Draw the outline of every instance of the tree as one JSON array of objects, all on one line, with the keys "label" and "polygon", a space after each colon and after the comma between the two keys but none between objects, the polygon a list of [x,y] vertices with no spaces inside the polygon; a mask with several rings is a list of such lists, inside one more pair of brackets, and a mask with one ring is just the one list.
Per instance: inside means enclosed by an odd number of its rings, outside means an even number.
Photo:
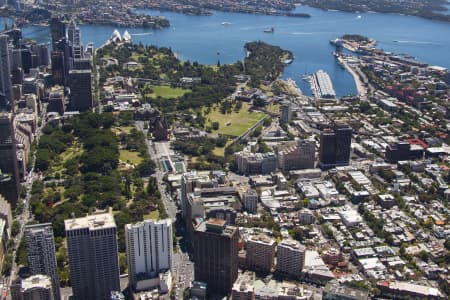
[{"label": "tree", "polygon": [[11,234],[13,237],[17,236],[17,235],[20,231],[20,222],[18,220],[14,220],[11,226]]},{"label": "tree", "polygon": [[262,126],[259,126],[255,128],[252,134],[253,137],[257,137],[261,135],[263,129]]},{"label": "tree", "polygon": [[9,276],[11,272],[12,266],[12,260],[13,262],[12,254],[8,253],[7,255],[6,253],[4,260],[2,270],[2,274],[5,276]]},{"label": "tree", "polygon": [[141,177],[147,177],[154,173],[155,171],[156,165],[154,161],[149,158],[145,158],[137,167],[137,169]]},{"label": "tree", "polygon": [[418,255],[421,260],[425,262],[428,262],[429,258],[429,253],[424,250],[422,250]]},{"label": "tree", "polygon": [[212,129],[214,130],[218,130],[220,125],[219,122],[215,121],[216,122],[212,122]]}]

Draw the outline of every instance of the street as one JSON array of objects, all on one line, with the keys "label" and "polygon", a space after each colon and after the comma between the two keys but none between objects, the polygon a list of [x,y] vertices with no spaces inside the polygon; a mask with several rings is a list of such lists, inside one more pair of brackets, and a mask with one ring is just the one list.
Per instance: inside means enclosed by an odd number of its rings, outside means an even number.
[{"label": "street", "polygon": [[[31,192],[32,186],[34,182],[39,176],[34,170],[34,162],[36,158],[35,152],[33,153],[32,160],[33,161],[32,166],[33,166],[26,176],[24,181],[22,184],[26,189],[26,195],[25,199],[19,199],[19,201],[23,201],[23,208],[21,214],[13,216],[15,220],[19,221],[20,227],[19,232],[14,239],[14,247],[12,253],[12,258],[13,258],[10,276],[4,279],[5,287],[9,290],[13,280],[16,278],[19,270],[19,266],[15,262],[16,258],[17,250],[24,233],[24,228],[27,223],[33,220],[33,216],[31,212],[30,205]],[[41,133],[41,131],[45,124],[46,105],[44,105],[42,109],[41,116],[41,126],[38,126],[35,133],[35,139],[38,143]]]},{"label": "street", "polygon": [[[156,164],[156,170],[154,176],[157,180],[158,187],[169,218],[172,219],[174,226],[173,228],[177,235],[178,247],[178,251],[174,251],[174,254],[172,264],[172,273],[174,280],[174,284],[176,288],[175,295],[177,299],[181,298],[185,289],[189,287],[191,282],[194,278],[194,271],[193,262],[190,260],[189,255],[184,244],[184,227],[177,220],[177,214],[179,211],[173,199],[170,194],[166,192],[166,188],[163,179],[165,171],[161,162],[162,157],[168,158],[170,153],[170,142],[153,142],[146,138],[149,155]],[[144,123],[140,121],[136,121],[135,124],[137,129],[147,134],[144,129]]]}]

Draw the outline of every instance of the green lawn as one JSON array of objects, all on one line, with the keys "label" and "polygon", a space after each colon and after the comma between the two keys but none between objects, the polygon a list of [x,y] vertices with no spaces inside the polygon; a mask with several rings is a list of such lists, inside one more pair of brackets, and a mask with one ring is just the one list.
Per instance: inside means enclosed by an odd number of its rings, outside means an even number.
[{"label": "green lawn", "polygon": [[152,91],[154,92],[148,95],[150,97],[155,98],[159,96],[166,99],[173,98],[177,98],[182,96],[187,93],[191,92],[191,89],[173,88],[169,86],[151,86]]},{"label": "green lawn", "polygon": [[155,211],[152,211],[148,214],[144,215],[144,220],[150,219],[159,220],[159,211],[157,210],[153,210]]},{"label": "green lawn", "polygon": [[124,162],[129,162],[134,164],[137,165],[142,161],[142,158],[140,157],[138,152],[134,152],[126,150],[120,150],[120,155],[119,159]]},{"label": "green lawn", "polygon": [[206,116],[207,124],[210,125],[214,122],[219,122],[219,129],[213,132],[215,133],[228,135],[233,136],[239,136],[246,132],[250,128],[256,123],[265,117],[266,115],[262,113],[254,112],[249,111],[250,105],[246,103],[243,103],[241,110],[237,113],[233,111],[231,114],[222,114],[217,106],[216,110],[212,110],[210,114]]}]

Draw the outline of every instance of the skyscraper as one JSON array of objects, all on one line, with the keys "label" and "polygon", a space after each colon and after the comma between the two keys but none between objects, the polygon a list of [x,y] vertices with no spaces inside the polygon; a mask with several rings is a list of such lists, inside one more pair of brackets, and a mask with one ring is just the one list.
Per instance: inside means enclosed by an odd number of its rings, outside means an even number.
[{"label": "skyscraper", "polygon": [[53,51],[51,54],[51,64],[53,79],[54,84],[59,85],[64,85],[65,83],[65,70],[64,53],[60,51]]},{"label": "skyscraper", "polygon": [[66,31],[65,24],[61,18],[57,16],[55,16],[51,18],[50,23],[50,28],[52,40],[52,47],[54,50],[58,47],[56,45],[59,40],[65,37],[66,33]]},{"label": "skyscraper", "polygon": [[125,234],[129,279],[130,285],[135,289],[139,274],[144,275],[144,278],[150,278],[156,276],[159,272],[171,269],[173,253],[172,226],[172,221],[169,219],[160,220],[158,221],[149,219],[136,224],[127,224],[125,227]]},{"label": "skyscraper", "polygon": [[336,123],[334,129],[336,136],[336,166],[348,165],[350,160],[351,144],[352,132],[352,128],[348,125],[344,123]]},{"label": "skyscraper", "polygon": [[18,198],[19,200],[20,182],[19,171],[17,159],[17,153],[15,135],[14,117],[12,113],[0,113],[0,169],[2,174],[7,176],[1,180],[0,187],[0,192],[15,208]]},{"label": "skyscraper", "polygon": [[234,282],[238,275],[238,243],[239,233],[237,227],[230,226],[226,226],[226,221],[218,219],[210,219],[200,224],[199,224],[194,232],[193,239],[194,244],[195,280],[207,283],[207,288],[209,293],[230,294]]},{"label": "skyscraper", "polygon": [[67,36],[69,44],[71,48],[71,57],[74,59],[80,59],[83,57],[80,34],[80,29],[76,24],[74,20],[72,19],[68,27],[67,32]]},{"label": "skyscraper", "polygon": [[10,111],[12,104],[12,89],[10,65],[9,49],[8,47],[9,39],[8,35],[0,34],[0,111]]},{"label": "skyscraper", "polygon": [[71,110],[85,111],[90,109],[93,107],[92,86],[92,74],[91,70],[70,70],[69,73],[70,102]]},{"label": "skyscraper", "polygon": [[44,224],[26,225],[24,233],[28,257],[29,266],[31,273],[35,275],[40,274],[47,275],[51,280],[53,288],[54,298],[56,300],[60,300],[60,292],[59,279],[57,271],[57,266],[55,252],[55,246],[52,226],[49,222]]},{"label": "skyscraper", "polygon": [[348,165],[350,160],[352,130],[352,128],[346,124],[340,123],[335,123],[333,130],[329,129],[322,131],[320,137],[320,166],[323,168],[331,168],[337,166],[341,166]]},{"label": "skyscraper", "polygon": [[109,300],[111,296],[111,291],[120,291],[119,272],[117,234],[116,224],[113,217],[109,212],[104,214],[92,215],[85,217],[65,220],[65,227],[67,242],[67,247],[70,269],[71,282],[74,300]]},{"label": "skyscraper", "polygon": [[282,124],[286,124],[290,122],[292,118],[292,104],[288,101],[283,101],[281,105],[281,112],[280,123]]}]

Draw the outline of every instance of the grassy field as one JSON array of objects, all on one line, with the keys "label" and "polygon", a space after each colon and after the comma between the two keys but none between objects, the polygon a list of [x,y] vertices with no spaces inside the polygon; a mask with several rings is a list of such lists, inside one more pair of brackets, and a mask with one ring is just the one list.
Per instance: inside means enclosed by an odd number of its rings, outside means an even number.
[{"label": "grassy field", "polygon": [[144,215],[144,220],[151,219],[159,220],[159,211],[157,210],[155,210],[146,215]]},{"label": "grassy field", "polygon": [[155,98],[159,96],[165,99],[173,98],[177,98],[182,96],[187,93],[191,92],[191,89],[173,88],[169,86],[152,86],[151,88],[153,91],[153,93],[147,95],[150,97]]},{"label": "grassy field", "polygon": [[265,107],[266,111],[273,113],[280,113],[280,105],[278,104],[270,104]]},{"label": "grassy field", "polygon": [[140,157],[138,152],[134,152],[126,150],[120,150],[120,155],[119,159],[124,162],[129,162],[134,164],[137,165],[142,161],[142,158]]},{"label": "grassy field", "polygon": [[239,136],[246,132],[250,128],[256,123],[265,117],[266,115],[262,113],[254,112],[249,111],[250,105],[246,103],[243,103],[241,110],[237,113],[233,111],[231,114],[221,114],[221,113],[218,107],[211,111],[206,117],[207,121],[207,125],[211,125],[213,121],[214,122],[219,122],[219,129],[213,132],[215,133],[228,135],[233,136]]}]

